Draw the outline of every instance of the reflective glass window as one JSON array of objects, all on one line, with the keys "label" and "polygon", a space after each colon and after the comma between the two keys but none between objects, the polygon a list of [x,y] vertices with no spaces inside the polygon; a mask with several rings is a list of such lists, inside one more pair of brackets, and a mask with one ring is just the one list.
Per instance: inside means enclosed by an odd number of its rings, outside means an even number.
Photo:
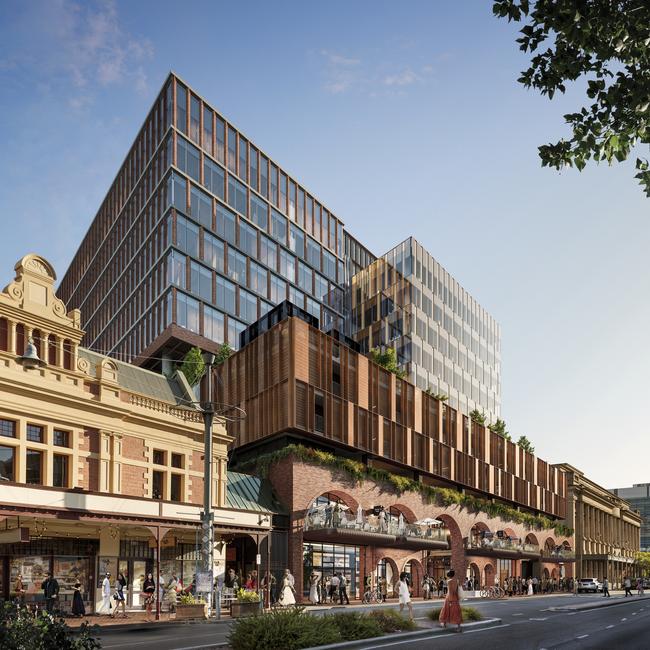
[{"label": "reflective glass window", "polygon": [[280,242],[286,245],[287,237],[287,219],[274,209],[271,209],[271,235]]},{"label": "reflective glass window", "polygon": [[259,294],[265,297],[267,296],[267,284],[268,272],[265,268],[250,260],[249,263],[249,288],[255,291]]},{"label": "reflective glass window", "polygon": [[280,274],[286,278],[290,282],[295,282],[295,258],[289,253],[283,249],[280,249],[280,266],[279,270]]},{"label": "reflective glass window", "polygon": [[177,297],[176,301],[177,309],[177,325],[199,334],[199,302],[193,298],[181,292],[177,292]]},{"label": "reflective glass window", "polygon": [[212,300],[212,281],[213,275],[212,271],[193,261],[190,263],[191,283],[191,291],[205,301],[210,303]]},{"label": "reflective glass window", "polygon": [[185,288],[186,280],[186,256],[177,251],[171,250],[167,257],[167,282],[183,289]]},{"label": "reflective glass window", "polygon": [[270,168],[270,198],[271,202],[274,206],[278,206],[278,170],[277,166],[271,163]]},{"label": "reflective glass window", "polygon": [[247,323],[251,323],[257,321],[257,298],[252,294],[240,288],[239,293],[239,317]]},{"label": "reflective glass window", "polygon": [[176,128],[183,133],[187,134],[187,91],[185,87],[178,83],[176,85]]},{"label": "reflective glass window", "polygon": [[215,120],[216,126],[216,147],[215,156],[219,162],[224,163],[225,161],[225,124],[223,120],[217,115]]},{"label": "reflective glass window", "polygon": [[236,218],[235,214],[217,202],[217,207],[216,214],[217,218],[216,223],[216,233],[224,240],[234,245],[236,242]]},{"label": "reflective glass window", "polygon": [[245,324],[238,321],[231,317],[228,317],[228,343],[235,349],[239,349],[240,345],[240,335],[244,330],[247,326]]},{"label": "reflective glass window", "polygon": [[305,295],[301,291],[294,287],[290,285],[289,288],[289,298],[290,302],[303,309],[306,307],[304,307],[305,299]]},{"label": "reflective glass window", "polygon": [[249,185],[256,190],[258,189],[258,151],[251,145],[249,149]]},{"label": "reflective glass window", "polygon": [[257,230],[242,220],[239,221],[239,248],[251,257],[257,259]]},{"label": "reflective glass window", "polygon": [[212,230],[212,198],[194,186],[191,186],[190,192],[191,206],[191,216],[197,221],[207,228]]},{"label": "reflective glass window", "polygon": [[260,199],[255,195],[251,193],[250,202],[250,220],[257,224],[262,230],[266,231],[268,226],[268,204],[264,201]]},{"label": "reflective glass window", "polygon": [[248,159],[248,143],[245,139],[240,136],[239,141],[239,165],[238,174],[242,179],[246,180],[247,175]]},{"label": "reflective glass window", "polygon": [[202,146],[210,155],[214,155],[213,130],[213,112],[208,108],[204,106],[203,127],[203,141]]},{"label": "reflective glass window", "polygon": [[237,174],[237,136],[236,132],[232,127],[228,127],[228,155],[227,166],[230,171]]},{"label": "reflective glass window", "polygon": [[203,255],[203,261],[219,272],[223,272],[224,266],[224,243],[207,232],[204,232]]},{"label": "reflective glass window", "polygon": [[186,253],[191,256],[197,258],[199,257],[199,227],[178,214],[176,226],[176,238],[177,246]]},{"label": "reflective glass window", "polygon": [[218,165],[206,157],[204,160],[204,184],[207,189],[222,200],[225,200],[225,171]]},{"label": "reflective glass window", "polygon": [[246,279],[247,275],[246,270],[246,257],[242,254],[232,248],[228,248],[228,276],[239,284],[246,285]]},{"label": "reflective glass window", "polygon": [[277,270],[277,245],[265,235],[260,235],[260,261],[273,270]]},{"label": "reflective glass window", "polygon": [[286,174],[280,171],[279,174],[279,186],[280,190],[279,195],[279,206],[281,211],[286,214],[287,212],[287,196],[288,192],[287,185],[287,178]]},{"label": "reflective glass window", "polygon": [[283,280],[271,273],[270,290],[270,299],[274,304],[278,304],[286,299],[286,291],[287,283]]},{"label": "reflective glass window", "polygon": [[220,312],[207,305],[204,305],[203,324],[203,334],[205,337],[217,342],[224,342],[224,315]]},{"label": "reflective glass window", "polygon": [[200,129],[200,102],[198,98],[193,95],[190,95],[190,137],[194,142],[199,143]]},{"label": "reflective glass window", "polygon": [[298,286],[303,290],[309,293],[312,293],[312,270],[308,266],[303,263],[299,261],[298,264]]},{"label": "reflective glass window", "polygon": [[182,138],[178,136],[177,141],[177,167],[186,173],[191,177],[198,182],[200,182],[200,154],[198,149]]},{"label": "reflective glass window", "polygon": [[216,305],[218,308],[231,314],[236,314],[235,307],[236,303],[235,292],[235,285],[219,275],[216,279]]},{"label": "reflective glass window", "polygon": [[262,195],[266,198],[268,198],[268,167],[269,163],[267,158],[264,155],[260,154],[260,185],[259,190]]},{"label": "reflective glass window", "polygon": [[244,185],[232,176],[229,176],[228,181],[228,204],[233,208],[243,215],[247,215],[247,191]]},{"label": "reflective glass window", "polygon": [[304,259],[305,236],[303,231],[294,224],[290,224],[289,233],[289,247],[299,258]]}]

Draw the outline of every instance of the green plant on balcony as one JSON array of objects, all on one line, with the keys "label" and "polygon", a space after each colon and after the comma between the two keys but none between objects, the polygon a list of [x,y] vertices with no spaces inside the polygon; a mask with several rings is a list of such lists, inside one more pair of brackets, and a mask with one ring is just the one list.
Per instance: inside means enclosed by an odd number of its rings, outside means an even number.
[{"label": "green plant on balcony", "polygon": [[473,409],[469,414],[471,421],[483,426],[485,425],[486,421],[486,416],[485,412],[481,412],[477,409]]},{"label": "green plant on balcony", "polygon": [[369,358],[374,362],[381,366],[401,379],[406,377],[407,373],[399,368],[397,361],[397,354],[395,348],[387,348],[382,351],[380,348],[375,347],[370,349],[369,354]]},{"label": "green plant on balcony", "polygon": [[527,452],[533,454],[535,450],[535,448],[532,444],[527,438],[528,437],[521,435],[518,440],[516,444],[522,449]]},{"label": "green plant on balcony", "polygon": [[459,506],[471,512],[483,512],[492,517],[499,517],[506,521],[512,521],[523,524],[529,529],[547,530],[553,529],[558,536],[570,537],[573,533],[572,529],[561,524],[555,523],[548,517],[526,513],[506,504],[466,494],[454,489],[432,486],[374,467],[368,467],[359,462],[339,457],[331,453],[313,449],[299,444],[291,444],[280,449],[257,457],[245,464],[243,469],[247,468],[254,469],[258,475],[266,477],[272,465],[291,456],[303,462],[325,467],[331,470],[341,471],[356,482],[369,479],[377,483],[388,485],[398,494],[409,492],[419,493],[426,502],[442,506]]},{"label": "green plant on balcony", "polygon": [[507,440],[511,440],[511,435],[507,430],[505,421],[499,418],[497,418],[496,422],[488,425],[489,430],[499,435]]}]

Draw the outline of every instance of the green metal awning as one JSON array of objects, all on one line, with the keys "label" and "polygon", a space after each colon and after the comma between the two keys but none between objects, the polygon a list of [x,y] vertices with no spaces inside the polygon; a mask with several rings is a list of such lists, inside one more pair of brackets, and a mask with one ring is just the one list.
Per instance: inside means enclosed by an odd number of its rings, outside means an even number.
[{"label": "green metal awning", "polygon": [[276,498],[268,481],[251,475],[227,471],[227,507],[235,509],[271,514],[288,514],[285,509]]}]

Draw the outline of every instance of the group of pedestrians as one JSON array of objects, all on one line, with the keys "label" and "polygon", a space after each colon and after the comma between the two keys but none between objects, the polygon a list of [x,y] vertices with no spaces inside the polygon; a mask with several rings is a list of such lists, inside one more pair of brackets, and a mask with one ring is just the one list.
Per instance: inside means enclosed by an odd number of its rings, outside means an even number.
[{"label": "group of pedestrians", "polygon": [[312,605],[337,602],[341,604],[350,604],[348,592],[348,580],[346,576],[343,572],[334,573],[323,580],[321,574],[313,570],[309,579],[310,592],[309,590],[309,600]]}]

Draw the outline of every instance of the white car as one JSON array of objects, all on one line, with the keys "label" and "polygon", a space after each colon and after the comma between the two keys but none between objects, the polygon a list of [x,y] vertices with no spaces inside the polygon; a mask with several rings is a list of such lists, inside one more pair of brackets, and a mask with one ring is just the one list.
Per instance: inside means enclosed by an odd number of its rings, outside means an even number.
[{"label": "white car", "polygon": [[589,592],[595,593],[602,592],[603,588],[602,583],[595,578],[585,578],[578,580],[577,587],[578,593]]}]

